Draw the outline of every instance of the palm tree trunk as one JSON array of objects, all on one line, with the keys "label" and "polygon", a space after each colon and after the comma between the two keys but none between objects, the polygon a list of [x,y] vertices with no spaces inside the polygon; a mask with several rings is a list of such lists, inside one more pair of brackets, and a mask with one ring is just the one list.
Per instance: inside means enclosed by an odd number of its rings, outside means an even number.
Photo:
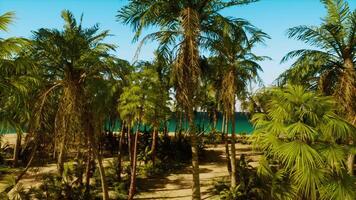
[{"label": "palm tree trunk", "polygon": [[108,189],[106,181],[105,170],[102,163],[102,158],[100,153],[94,148],[92,149],[94,149],[94,153],[98,162],[99,167],[99,171],[101,180],[101,183],[103,195],[103,200],[109,200]]},{"label": "palm tree trunk", "polygon": [[152,162],[153,166],[155,165],[156,153],[157,139],[158,133],[156,125],[153,130],[152,141],[151,154],[152,158]]},{"label": "palm tree trunk", "polygon": [[120,182],[121,180],[122,164],[123,145],[125,138],[125,128],[124,130],[125,125],[124,122],[122,122],[122,126],[120,138],[119,144],[118,157],[118,162],[117,177]]},{"label": "palm tree trunk", "polygon": [[233,112],[231,119],[232,126],[231,131],[231,187],[234,188],[237,186],[237,177],[236,157],[235,140],[235,112]]},{"label": "palm tree trunk", "polygon": [[218,113],[216,109],[214,107],[213,118],[213,127],[216,131],[218,117]]},{"label": "palm tree trunk", "polygon": [[15,184],[17,184],[26,173],[31,166],[33,161],[36,154],[37,148],[37,144],[35,143],[29,160],[24,170],[19,174],[15,180]]},{"label": "palm tree trunk", "polygon": [[128,151],[130,162],[131,167],[132,165],[132,141],[131,128],[132,127],[128,126],[128,133],[127,131],[128,139]]},{"label": "palm tree trunk", "polygon": [[224,134],[224,138],[223,138],[225,145],[225,150],[227,166],[228,171],[230,176],[231,176],[231,163],[229,149],[229,140],[228,131],[229,133],[228,128],[228,118],[226,117],[224,117],[224,122],[223,127],[224,125],[224,129],[226,132],[226,134]]},{"label": "palm tree trunk", "polygon": [[354,169],[353,171],[354,167],[354,160],[355,156],[353,154],[349,154],[348,156],[347,163],[348,168],[348,172],[352,177],[354,174]]},{"label": "palm tree trunk", "polygon": [[17,167],[18,163],[19,152],[21,147],[22,133],[19,131],[18,130],[16,134],[17,136],[13,154],[13,167]]},{"label": "palm tree trunk", "polygon": [[225,132],[225,115],[223,115],[222,122],[222,124],[221,131],[223,135]]},{"label": "palm tree trunk", "polygon": [[191,130],[190,137],[191,135],[191,139],[192,159],[192,173],[193,177],[192,194],[192,199],[195,200],[199,200],[201,199],[200,192],[200,186],[199,167],[199,160],[198,151],[197,136],[195,132],[195,128],[193,112],[192,110],[188,113],[189,126]]},{"label": "palm tree trunk", "polygon": [[65,148],[66,138],[66,134],[65,134],[61,137],[63,137],[62,142],[61,140],[60,146],[58,158],[57,165],[57,170],[59,175],[62,176],[64,169],[64,158]]},{"label": "palm tree trunk", "polygon": [[91,170],[91,163],[92,155],[91,148],[89,145],[88,151],[86,163],[85,180],[85,192],[86,196],[88,196],[90,191],[90,186]]},{"label": "palm tree trunk", "polygon": [[88,137],[92,151],[98,163],[99,170],[101,182],[103,196],[103,200],[109,200],[108,189],[106,181],[105,170],[102,163],[102,158],[100,152],[99,152],[97,143],[96,143],[94,138],[95,132],[93,129],[93,127],[91,127],[88,131]]},{"label": "palm tree trunk", "polygon": [[136,177],[137,159],[137,147],[139,132],[139,127],[140,121],[139,123],[136,131],[134,143],[133,159],[131,169],[131,175],[130,186],[129,191],[128,200],[133,200],[136,190]]},{"label": "palm tree trunk", "polygon": [[[346,116],[353,125],[355,125],[356,113],[355,101],[356,97],[356,74],[353,61],[352,58],[346,58],[344,61],[344,66],[345,70],[342,76],[340,85],[340,89],[336,91],[336,94],[340,100],[341,103],[344,108],[343,110],[346,112]],[[356,155],[350,154],[348,156],[347,165],[348,169],[348,173],[352,176],[354,175],[353,170],[354,172],[354,156]],[[355,143],[351,139],[350,144]]]}]

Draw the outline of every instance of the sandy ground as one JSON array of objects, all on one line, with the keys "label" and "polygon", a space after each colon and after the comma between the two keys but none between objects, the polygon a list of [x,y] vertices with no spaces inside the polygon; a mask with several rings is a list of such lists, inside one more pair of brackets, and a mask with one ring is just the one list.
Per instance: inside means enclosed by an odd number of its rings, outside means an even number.
[{"label": "sandy ground", "polygon": [[[187,167],[182,170],[164,177],[146,179],[143,183],[143,187],[145,191],[139,193],[135,199],[158,200],[168,199],[177,200],[188,200],[192,199],[191,192],[192,194],[191,186],[192,178],[191,171],[191,167]],[[208,148],[206,154],[208,159],[200,163],[200,179],[202,199],[205,200],[209,200],[220,199],[212,193],[214,183],[219,180],[229,180],[226,164],[225,150],[224,145],[217,145],[216,147],[212,146]],[[250,145],[237,144],[236,154],[238,158],[243,153],[247,155],[246,158],[253,162],[249,163],[253,166],[257,166],[259,156],[252,152]]]},{"label": "sandy ground", "polygon": [[1,140],[1,145],[8,143],[8,144],[13,145],[15,144],[16,140],[16,134],[5,134],[0,137],[2,137]]},{"label": "sandy ground", "polygon": [[[142,189],[136,197],[135,199],[158,200],[168,199],[177,200],[189,200],[192,198],[191,193],[192,193],[191,186],[192,181],[191,168],[192,167],[188,166],[186,168],[170,174],[167,176],[160,176],[156,178],[152,178],[142,179],[140,183]],[[210,146],[206,149],[205,158],[200,164],[200,179],[202,199],[209,200],[220,199],[212,193],[214,184],[217,180],[229,180],[226,164],[225,150],[224,145],[217,145],[215,146]],[[20,182],[26,187],[32,186],[33,187],[40,185],[42,175],[48,173],[56,173],[56,164],[52,164],[44,167],[32,168],[24,177]],[[251,145],[245,145],[238,143],[240,144],[236,144],[236,153],[238,158],[241,154],[245,154],[247,159],[250,160],[250,164],[254,167],[258,165],[259,154],[252,152]],[[16,135],[6,135],[2,139],[2,143],[7,142],[12,145],[16,140]],[[4,180],[0,180],[0,191],[4,184]]]}]

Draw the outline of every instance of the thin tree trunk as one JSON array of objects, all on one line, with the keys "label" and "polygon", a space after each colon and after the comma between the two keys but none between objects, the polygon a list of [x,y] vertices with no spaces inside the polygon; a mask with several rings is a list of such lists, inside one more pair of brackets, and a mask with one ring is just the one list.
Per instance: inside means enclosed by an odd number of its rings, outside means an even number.
[{"label": "thin tree trunk", "polygon": [[236,157],[235,140],[235,112],[234,110],[231,120],[232,125],[231,132],[231,187],[234,188],[237,186],[237,177]]},{"label": "thin tree trunk", "polygon": [[225,131],[225,115],[223,115],[222,122],[221,131],[223,135]]},{"label": "thin tree trunk", "polygon": [[22,135],[23,134],[19,131],[18,130],[16,134],[17,136],[13,154],[13,167],[17,167],[18,163],[19,154],[21,146]]},{"label": "thin tree trunk", "polygon": [[353,154],[349,154],[348,156],[347,163],[348,168],[348,172],[352,177],[354,174],[354,169],[353,171],[354,164],[354,160],[355,156]]},{"label": "thin tree trunk", "polygon": [[215,131],[217,127],[218,115],[218,111],[217,113],[216,109],[214,109],[213,116],[213,127]]},{"label": "thin tree trunk", "polygon": [[30,167],[32,163],[36,153],[37,147],[36,143],[33,150],[34,151],[32,151],[30,159],[27,165],[24,170],[20,173],[18,177],[16,178],[15,183],[18,183],[21,179],[23,176],[27,171]]},{"label": "thin tree trunk", "polygon": [[181,136],[183,125],[183,113],[179,111],[180,112],[179,117],[179,123],[178,127],[179,125],[178,132],[178,138],[180,142]]},{"label": "thin tree trunk", "polygon": [[98,161],[100,177],[101,179],[101,183],[103,195],[103,200],[109,200],[108,189],[106,181],[105,170],[102,163],[102,158],[100,153],[95,149],[94,150],[96,157],[97,161]]},{"label": "thin tree trunk", "polygon": [[[133,156],[133,160],[131,168],[131,173],[130,186],[129,191],[128,200],[133,200],[136,190],[136,176],[137,158],[137,147],[139,132],[139,125],[138,125],[135,136]],[[140,125],[140,122],[139,123]]]},{"label": "thin tree trunk", "polygon": [[226,132],[225,137],[222,139],[224,139],[225,149],[226,158],[227,166],[228,171],[230,176],[231,176],[231,163],[229,149],[229,145],[228,141],[229,141],[228,131],[229,133],[228,128],[228,120],[226,116],[225,118],[225,124],[223,124],[224,128]]},{"label": "thin tree trunk", "polygon": [[119,144],[118,157],[118,163],[117,176],[119,181],[121,181],[122,164],[123,145],[125,138],[125,126],[124,122],[122,122],[122,126],[120,138]]},{"label": "thin tree trunk", "polygon": [[57,165],[57,170],[59,175],[62,176],[64,169],[64,158],[65,148],[66,138],[66,134],[65,134],[61,137],[63,137],[62,142],[61,140],[60,146],[58,158]]},{"label": "thin tree trunk", "polygon": [[132,165],[132,141],[131,128],[132,127],[128,126],[128,134],[127,132],[128,136],[128,151],[130,163],[131,167]]},{"label": "thin tree trunk", "polygon": [[166,120],[164,123],[164,135],[167,136],[168,136],[169,131],[168,128],[168,124]]},{"label": "thin tree trunk", "polygon": [[[106,181],[105,170],[102,163],[102,158],[100,152],[99,153],[97,142],[96,143],[94,138],[93,138],[95,134],[95,131],[91,131],[89,130],[88,136],[93,153],[98,163],[98,166],[100,175],[102,190],[103,196],[103,200],[109,200],[108,189]],[[92,126],[91,128],[93,128]]]},{"label": "thin tree trunk", "polygon": [[92,153],[91,148],[89,145],[87,159],[86,163],[85,180],[85,192],[86,196],[89,195],[90,191],[90,186],[91,170],[91,161]]},{"label": "thin tree trunk", "polygon": [[192,173],[193,177],[192,194],[192,199],[195,200],[199,200],[201,199],[200,190],[200,186],[199,167],[199,158],[198,151],[197,136],[195,132],[195,127],[194,120],[193,111],[190,111],[188,116],[190,131],[191,129],[190,137],[191,135],[191,139],[192,159]]},{"label": "thin tree trunk", "polygon": [[54,131],[54,135],[53,146],[53,157],[52,157],[54,161],[56,159],[57,145],[55,132],[57,131]]},{"label": "thin tree trunk", "polygon": [[157,129],[157,128],[156,125],[153,129],[152,143],[151,152],[152,159],[152,163],[153,167],[155,165],[156,155],[157,138],[158,135],[157,132],[158,134]]}]

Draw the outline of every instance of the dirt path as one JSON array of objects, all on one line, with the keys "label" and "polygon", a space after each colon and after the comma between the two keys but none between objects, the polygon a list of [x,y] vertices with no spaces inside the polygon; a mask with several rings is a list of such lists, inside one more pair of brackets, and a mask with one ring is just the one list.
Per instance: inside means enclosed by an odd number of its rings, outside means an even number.
[{"label": "dirt path", "polygon": [[[191,167],[187,165],[187,167],[174,173],[168,174],[170,175],[154,178],[142,179],[141,186],[143,190],[137,195],[135,199],[158,200],[168,199],[177,200],[191,200],[191,184],[192,182]],[[229,180],[226,164],[225,150],[224,145],[218,145],[216,146],[210,146],[206,149],[205,158],[200,164],[200,179],[202,199],[209,200],[219,199],[218,196],[212,193],[214,184],[217,180]],[[40,184],[42,175],[46,173],[56,173],[56,164],[52,164],[43,167],[33,168],[27,173],[21,182],[25,186],[31,186],[35,187]],[[241,154],[245,154],[247,159],[251,161],[250,163],[253,167],[257,166],[258,154],[252,152],[251,145],[244,145],[240,143],[236,145],[236,149],[237,159]],[[0,180],[0,190],[4,185],[4,180]],[[107,161],[111,159],[106,159]]]},{"label": "dirt path", "polygon": [[[192,198],[191,193],[191,181],[192,183],[191,167],[186,167],[185,169],[169,175],[165,177],[146,179],[143,184],[144,192],[139,193],[135,199],[158,200],[162,199],[183,200],[189,200]],[[217,195],[213,195],[212,191],[214,182],[224,179],[229,179],[226,164],[225,149],[223,145],[217,145],[219,146],[207,148],[206,157],[204,161],[200,163],[200,178],[202,199],[209,200],[219,199]],[[237,157],[243,153],[247,155],[247,158],[252,160],[251,165],[256,167],[258,158],[251,150],[251,146],[247,145],[237,144]]]}]

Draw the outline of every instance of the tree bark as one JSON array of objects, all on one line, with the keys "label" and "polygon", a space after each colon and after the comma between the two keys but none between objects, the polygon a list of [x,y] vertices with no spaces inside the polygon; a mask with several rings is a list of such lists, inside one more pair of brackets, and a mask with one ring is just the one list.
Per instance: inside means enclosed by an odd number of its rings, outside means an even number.
[{"label": "tree bark", "polygon": [[18,166],[18,162],[19,154],[21,146],[22,134],[20,131],[17,131],[16,135],[17,135],[16,141],[13,154],[13,167],[17,167]]},{"label": "tree bark", "polygon": [[153,167],[155,165],[156,155],[156,153],[157,139],[158,133],[156,125],[153,129],[152,141],[151,152],[152,159],[152,163]]},{"label": "tree bark", "polygon": [[108,189],[106,181],[105,170],[102,163],[102,158],[100,152],[99,153],[97,142],[96,142],[94,137],[95,133],[96,132],[91,129],[94,127],[90,127],[90,129],[88,133],[88,137],[90,142],[90,145],[92,149],[92,151],[97,161],[99,166],[98,165],[100,175],[102,190],[103,196],[103,200],[109,200]]},{"label": "tree bark", "polygon": [[134,144],[133,159],[131,169],[131,173],[130,186],[129,191],[128,200],[133,200],[136,190],[136,177],[137,159],[137,147],[139,132],[139,125],[138,125],[135,136]]},{"label": "tree bark", "polygon": [[348,156],[347,163],[348,168],[348,172],[352,177],[354,174],[354,169],[353,171],[354,167],[353,169],[354,165],[354,160],[355,156],[353,154],[349,154]]},{"label": "tree bark", "polygon": [[214,109],[213,116],[213,127],[215,131],[217,127],[218,116],[218,113],[216,109]]},{"label": "tree bark", "polygon": [[65,134],[61,137],[63,137],[62,142],[61,140],[60,146],[58,158],[57,165],[57,170],[59,175],[62,176],[64,169],[64,158],[65,148],[66,138],[66,134]]},{"label": "tree bark", "polygon": [[225,146],[225,152],[226,156],[227,168],[228,171],[230,176],[231,176],[231,163],[229,149],[229,145],[228,141],[229,141],[228,131],[229,133],[228,128],[228,122],[227,117],[224,117],[224,122],[223,127],[224,125],[224,129],[226,132],[226,134],[224,134],[224,138],[223,138]]},{"label": "tree bark", "polygon": [[127,130],[128,140],[128,151],[130,162],[131,167],[132,165],[132,141],[131,128],[132,127],[128,126],[128,132]]},{"label": "tree bark", "polygon": [[191,139],[192,159],[192,173],[193,177],[192,194],[192,199],[195,200],[199,200],[201,199],[200,190],[200,186],[199,167],[199,158],[198,151],[197,136],[195,132],[195,127],[194,120],[193,111],[190,111],[188,116],[190,132]]},{"label": "tree bark", "polygon": [[222,122],[221,131],[223,135],[225,131],[225,115],[223,115]]},{"label": "tree bark", "polygon": [[236,157],[235,140],[235,111],[234,111],[231,118],[232,127],[231,130],[231,187],[234,188],[237,186],[237,177]]},{"label": "tree bark", "polygon": [[90,191],[90,186],[91,170],[91,162],[92,156],[91,147],[89,147],[88,150],[86,165],[85,178],[85,194],[89,195]]},{"label": "tree bark", "polygon": [[[344,71],[341,78],[340,88],[337,90],[335,94],[336,94],[340,102],[343,107],[343,112],[346,112],[346,117],[351,124],[355,125],[356,108],[356,104],[354,103],[356,100],[356,74],[354,64],[351,56],[344,60],[344,66],[345,70]],[[352,176],[354,175],[354,154],[349,154],[348,156],[347,165],[348,169],[348,173]],[[350,142],[352,144],[355,142],[351,139]]]},{"label": "tree bark", "polygon": [[120,138],[119,144],[118,157],[118,164],[117,175],[118,181],[121,181],[122,163],[123,145],[125,138],[125,127],[124,129],[125,125],[123,121],[122,123],[122,128]]},{"label": "tree bark", "polygon": [[106,180],[105,170],[102,163],[102,158],[100,153],[95,149],[94,148],[94,152],[96,156],[97,161],[98,161],[100,177],[101,179],[101,183],[103,195],[103,200],[109,200],[108,189],[107,185]]}]

